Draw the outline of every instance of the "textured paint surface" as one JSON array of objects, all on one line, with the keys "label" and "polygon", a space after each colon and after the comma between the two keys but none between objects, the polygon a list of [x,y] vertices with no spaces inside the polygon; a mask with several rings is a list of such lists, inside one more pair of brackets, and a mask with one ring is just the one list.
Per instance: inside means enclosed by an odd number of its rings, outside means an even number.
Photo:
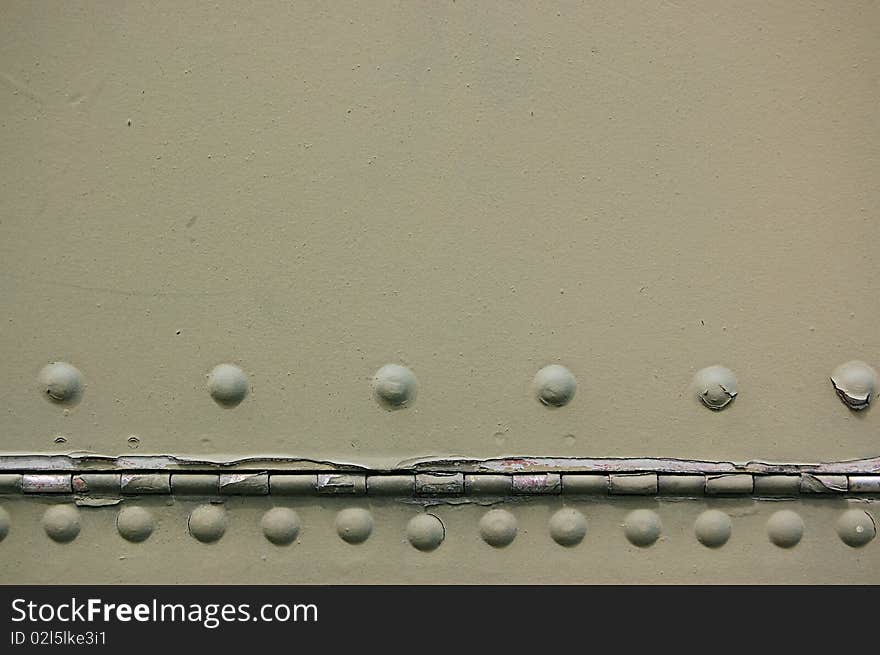
[{"label": "textured paint surface", "polygon": [[[721,461],[805,462],[880,457],[880,416],[875,406],[856,413],[839,401],[827,374],[851,359],[880,367],[880,308],[871,289],[880,240],[880,119],[880,6],[873,2],[641,2],[551,3],[435,2],[340,4],[39,3],[6,0],[0,4],[0,394],[0,452],[218,457],[289,456],[384,467],[425,457],[655,457]],[[546,532],[558,500],[528,501],[516,512],[517,538],[503,549],[487,548],[477,526],[487,508],[436,506],[406,534],[417,508],[371,501],[369,538],[352,548],[334,529],[335,514],[353,505],[304,500],[260,527],[269,499],[229,499],[227,513],[212,504],[135,500],[155,516],[120,525],[136,538],[157,524],[141,544],[119,536],[115,508],[52,509],[44,521],[42,499],[1,500],[11,515],[0,571],[8,581],[140,581],[143,569],[180,579],[157,566],[173,557],[192,580],[404,581],[613,580],[877,581],[877,540],[853,549],[838,538],[868,527],[863,519],[836,529],[840,500],[794,503],[807,528],[796,546],[778,549],[767,537],[772,502],[718,501],[734,523],[730,541],[706,549],[693,535],[704,501],[674,504],[618,499],[582,509],[590,527],[582,543],[563,549]],[[718,361],[736,372],[739,394],[722,413],[694,403],[691,381],[697,371]],[[373,376],[388,362],[407,367],[418,380],[418,399],[396,412],[377,404]],[[577,392],[563,408],[535,402],[535,371],[563,364],[578,381]],[[83,374],[75,402],[47,402],[40,373],[49,362],[67,362]],[[649,548],[633,547],[619,526],[636,509],[656,512],[663,530]],[[222,362],[236,365],[243,375],[224,379],[234,402],[215,403],[204,377]],[[574,541],[584,525],[556,519],[557,538]],[[617,566],[586,566],[601,556]],[[301,569],[284,559],[303,552]]]},{"label": "textured paint surface", "polygon": [[[612,501],[537,499],[495,505],[515,516],[518,527],[516,538],[504,548],[490,547],[482,538],[479,525],[488,508],[475,505],[433,505],[427,515],[421,507],[386,500],[300,499],[283,503],[296,512],[302,525],[293,543],[280,547],[266,538],[260,523],[275,503],[269,498],[234,498],[226,501],[228,525],[224,534],[213,543],[203,543],[186,534],[187,516],[202,501],[181,499],[172,504],[162,499],[137,499],[137,504],[153,512],[160,525],[144,543],[131,543],[117,534],[115,508],[80,508],[81,532],[69,543],[54,542],[40,527],[40,518],[48,500],[0,499],[10,518],[10,531],[0,545],[0,572],[5,583],[106,583],[129,582],[174,583],[405,583],[410,582],[511,583],[651,582],[666,583],[753,582],[774,583],[880,583],[880,543],[875,539],[857,548],[847,544],[837,532],[849,509],[880,516],[877,504],[840,500],[820,502],[757,501],[750,499],[675,500],[622,498]],[[355,507],[370,511],[376,523],[372,536],[353,546],[337,536],[337,512]],[[706,548],[694,533],[695,522],[710,508],[730,516],[733,536],[719,547]],[[803,538],[791,548],[778,547],[768,539],[766,522],[779,510],[793,511],[804,524]],[[653,511],[662,523],[662,534],[647,548],[629,542],[623,525],[631,511]],[[554,540],[559,536],[558,513],[563,507],[579,511],[590,524],[585,536],[563,545]],[[419,550],[410,540],[415,532],[419,537],[443,536],[434,550]],[[409,532],[407,524],[416,517],[428,520],[428,530]],[[443,534],[430,532],[436,524],[433,514],[443,523]]]},{"label": "textured paint surface", "polygon": [[[382,464],[413,456],[539,454],[795,460],[876,456],[878,413],[855,416],[835,398],[827,372],[847,359],[880,360],[880,306],[865,289],[877,253],[880,9],[875,3],[596,3],[589,6],[477,3],[236,5],[39,3],[10,0],[0,6],[0,285],[2,307],[0,451],[60,451],[54,437],[65,435],[64,451],[126,452],[131,434],[140,438],[139,453],[296,454]],[[717,360],[736,371],[742,392],[735,403],[718,415],[693,407],[687,388],[695,371]],[[370,378],[386,362],[402,362],[419,377],[419,401],[404,412],[384,412],[371,397]],[[38,397],[32,385],[43,365],[65,360],[87,373],[88,391],[69,412]],[[583,384],[570,404],[554,412],[533,401],[530,385],[536,369],[562,361]],[[250,380],[250,396],[234,409],[219,408],[204,390],[204,373],[226,361],[238,363]]]}]

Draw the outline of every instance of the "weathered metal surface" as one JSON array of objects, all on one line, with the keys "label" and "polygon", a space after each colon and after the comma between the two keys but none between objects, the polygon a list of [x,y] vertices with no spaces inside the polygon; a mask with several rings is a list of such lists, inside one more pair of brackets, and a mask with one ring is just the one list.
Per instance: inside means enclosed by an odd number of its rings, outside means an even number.
[{"label": "weathered metal surface", "polygon": [[[4,582],[138,582],[163,583],[237,581],[254,583],[449,582],[665,582],[860,582],[876,579],[880,544],[874,536],[877,503],[844,499],[810,503],[732,498],[693,499],[689,501],[619,497],[602,500],[553,497],[482,504],[433,503],[425,507],[379,498],[302,497],[280,501],[267,497],[227,497],[219,507],[185,496],[170,503],[157,497],[128,498],[115,507],[76,507],[66,499],[17,497],[0,499],[0,508],[9,515],[8,533],[0,544],[4,557]],[[503,509],[514,518],[515,536],[507,546],[495,547],[483,540],[481,521],[491,508]],[[412,518],[426,514],[437,517],[443,526],[443,540],[432,550],[420,550],[411,543],[407,527]],[[639,511],[648,511],[659,519],[659,533],[651,545],[637,546],[640,535],[631,531]],[[792,538],[792,532],[782,532],[774,515],[792,510],[804,527],[796,545],[781,547],[771,539]],[[730,535],[721,546],[712,545],[723,538],[724,519],[729,523]],[[722,513],[721,522],[714,516],[702,518],[707,509]],[[71,508],[66,512],[49,512],[58,507]],[[578,519],[586,526],[580,537]]]},{"label": "weathered metal surface", "polygon": [[782,0],[733,6],[720,3],[384,3],[324,5],[40,4],[9,0],[0,9],[0,354],[0,507],[0,575],[10,582],[302,581],[779,581],[880,582],[874,503],[880,490],[880,432],[874,400],[880,356],[880,304],[872,300],[869,280],[878,258],[880,7],[870,2],[811,4]]},{"label": "weathered metal surface", "polygon": [[200,473],[179,474],[127,473],[120,474],[104,473],[65,474],[41,473],[6,476],[4,493],[47,494],[66,493],[116,495],[164,494],[231,495],[369,495],[401,497],[475,495],[497,496],[559,494],[576,495],[634,495],[643,496],[742,495],[758,497],[791,496],[834,493],[863,498],[880,493],[880,475],[821,476],[811,475],[755,475],[740,473],[693,475],[658,475],[654,473],[621,473],[608,475],[591,473],[519,473],[507,475],[478,473],[441,472],[410,475],[327,473]]}]

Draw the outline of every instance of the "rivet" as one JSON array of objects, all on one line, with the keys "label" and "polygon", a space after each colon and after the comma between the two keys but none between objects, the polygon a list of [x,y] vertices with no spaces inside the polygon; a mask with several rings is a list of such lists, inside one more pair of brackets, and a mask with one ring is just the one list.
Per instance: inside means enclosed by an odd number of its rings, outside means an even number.
[{"label": "rivet", "polygon": [[373,520],[370,512],[362,508],[347,508],[342,510],[337,514],[335,522],[336,531],[340,538],[350,544],[358,544],[362,543],[368,539],[372,532],[373,526]]},{"label": "rivet", "polygon": [[151,512],[141,507],[134,506],[121,508],[117,516],[117,529],[120,535],[128,541],[137,543],[142,542],[149,538],[155,528],[155,520]]},{"label": "rivet", "polygon": [[81,398],[83,390],[83,384],[82,375],[77,368],[67,362],[54,362],[42,367],[38,377],[39,385],[43,396],[52,403],[64,405],[71,405],[77,403]]},{"label": "rivet", "polygon": [[625,518],[623,527],[625,535],[630,542],[639,547],[647,547],[656,542],[660,535],[662,530],[661,522],[659,517],[654,511],[643,509],[639,509],[631,512]]},{"label": "rivet", "polygon": [[769,519],[766,524],[768,536],[772,543],[782,548],[789,548],[793,547],[799,543],[803,535],[804,529],[804,524],[800,516],[792,510],[781,510],[774,513]]},{"label": "rivet", "polygon": [[842,541],[849,546],[856,548],[863,546],[870,542],[876,536],[876,527],[872,517],[867,511],[856,509],[851,509],[843,512],[837,523],[837,532]]},{"label": "rivet", "polygon": [[701,369],[694,375],[692,386],[693,390],[698,400],[709,409],[716,411],[721,410],[728,406],[737,397],[737,379],[731,370],[723,366],[716,365]]},{"label": "rivet", "polygon": [[835,391],[840,399],[846,406],[855,411],[866,409],[872,400],[877,383],[877,372],[863,361],[853,360],[840,365],[831,373],[831,381]]},{"label": "rivet", "polygon": [[195,508],[190,514],[188,522],[188,529],[191,535],[200,542],[207,543],[212,543],[218,541],[225,533],[227,522],[225,509],[222,506],[207,504]]},{"label": "rivet", "polygon": [[391,410],[402,409],[413,404],[417,394],[417,381],[415,375],[409,368],[396,364],[388,364],[381,367],[375,374],[373,380],[373,392],[378,402],[387,409]]},{"label": "rivet", "polygon": [[301,524],[298,514],[293,509],[282,507],[275,507],[266,511],[261,520],[261,525],[265,538],[276,545],[286,545],[292,543],[298,536]]},{"label": "rivet", "polygon": [[509,511],[502,509],[492,509],[484,514],[479,523],[480,534],[483,540],[488,544],[497,548],[502,548],[512,543],[517,534],[517,522],[515,516]]},{"label": "rivet", "polygon": [[235,407],[243,401],[249,392],[249,383],[246,375],[238,366],[224,363],[214,367],[208,376],[207,388],[212,398],[220,405],[227,408]]},{"label": "rivet", "polygon": [[543,404],[550,407],[561,407],[569,403],[575,395],[577,385],[575,377],[566,367],[557,364],[553,364],[544,367],[537,372],[533,380],[533,386],[537,399]]},{"label": "rivet", "polygon": [[417,549],[425,552],[434,550],[439,547],[445,537],[445,528],[441,520],[437,517],[431,514],[419,514],[411,519],[408,524],[406,530],[407,537],[411,544]]},{"label": "rivet", "polygon": [[696,537],[700,543],[709,548],[718,548],[726,544],[730,537],[732,528],[730,517],[725,513],[718,510],[710,509],[700,514],[695,523],[694,530]]},{"label": "rivet", "polygon": [[80,531],[80,523],[79,512],[75,506],[71,505],[56,505],[47,509],[44,514],[42,521],[45,532],[53,540],[60,543],[65,543],[73,541],[78,535]]},{"label": "rivet", "polygon": [[552,539],[562,546],[567,547],[571,547],[580,543],[586,535],[588,525],[585,516],[579,511],[572,508],[562,508],[553,514],[549,522],[549,529]]}]

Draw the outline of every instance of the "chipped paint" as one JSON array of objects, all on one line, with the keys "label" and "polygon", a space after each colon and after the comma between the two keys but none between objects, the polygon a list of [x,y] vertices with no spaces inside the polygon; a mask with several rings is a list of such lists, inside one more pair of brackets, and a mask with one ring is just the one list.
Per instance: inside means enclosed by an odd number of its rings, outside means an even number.
[{"label": "chipped paint", "polygon": [[[877,3],[753,3],[644,3],[364,3],[327,13],[299,3],[263,6],[123,3],[108,23],[106,6],[85,0],[72,12],[60,4],[6,0],[0,30],[4,44],[2,141],[5,155],[0,298],[5,309],[0,384],[0,500],[11,517],[3,580],[155,582],[504,581],[878,581],[877,543],[858,551],[874,520],[845,510],[876,512],[880,451],[873,396],[827,374],[844,359],[877,357],[880,307],[852,275],[875,265],[880,225],[875,219],[878,84]],[[489,504],[514,516],[516,537],[503,552],[480,540],[478,527]],[[738,377],[691,389],[694,371],[720,360]],[[800,518],[771,525],[770,516],[782,506]],[[112,525],[118,509],[104,503],[143,507]],[[358,517],[336,532],[332,514]],[[391,361],[406,371],[375,377]]]},{"label": "chipped paint", "polygon": [[840,365],[833,372],[830,379],[835,391],[840,399],[846,406],[855,411],[860,411],[868,408],[874,395],[877,384],[877,373],[873,368],[863,362],[855,360]]},{"label": "chipped paint", "polygon": [[0,472],[174,471],[283,472],[357,472],[375,474],[411,472],[443,475],[461,473],[608,473],[664,473],[669,474],[712,473],[793,474],[809,473],[820,475],[840,474],[845,475],[880,473],[880,457],[827,462],[811,462],[790,463],[751,461],[740,463],[721,461],[639,457],[628,458],[538,457],[513,457],[480,459],[462,458],[412,458],[386,469],[374,469],[365,464],[280,456],[260,456],[225,460],[183,456],[130,456],[118,457],[73,453],[67,455],[0,455]]}]

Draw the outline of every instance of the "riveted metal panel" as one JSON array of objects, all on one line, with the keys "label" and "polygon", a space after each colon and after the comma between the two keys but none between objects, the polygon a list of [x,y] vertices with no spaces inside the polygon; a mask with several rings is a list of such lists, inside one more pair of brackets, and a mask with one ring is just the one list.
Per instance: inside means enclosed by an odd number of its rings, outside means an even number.
[{"label": "riveted metal panel", "polygon": [[216,4],[40,3],[9,0],[0,9],[0,352],[0,546],[4,581],[755,581],[880,581],[874,520],[880,473],[877,408],[871,406],[880,358],[880,309],[870,286],[878,256],[880,8],[873,3],[513,3]]}]

